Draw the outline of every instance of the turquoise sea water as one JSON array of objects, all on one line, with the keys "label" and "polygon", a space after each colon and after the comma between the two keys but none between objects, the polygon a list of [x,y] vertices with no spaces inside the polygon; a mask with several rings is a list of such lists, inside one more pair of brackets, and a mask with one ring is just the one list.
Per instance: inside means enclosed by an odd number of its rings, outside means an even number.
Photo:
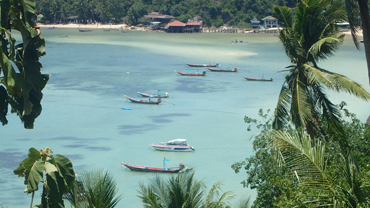
[{"label": "turquoise sea water", "polygon": [[[196,179],[205,181],[209,189],[216,181],[223,181],[222,191],[235,191],[237,195],[233,203],[248,196],[255,197],[256,191],[245,188],[239,183],[247,176],[242,172],[236,175],[231,168],[232,163],[241,161],[253,153],[252,145],[248,138],[259,131],[248,132],[243,119],[245,115],[256,118],[259,109],[274,109],[285,74],[277,72],[290,64],[275,34],[173,34],[150,32],[123,33],[116,31],[105,32],[99,29],[89,33],[81,33],[76,29],[43,30],[42,36],[46,39],[46,56],[41,58],[44,73],[52,75],[44,91],[44,97],[42,101],[43,110],[36,122],[33,130],[25,130],[17,116],[9,115],[9,125],[0,127],[0,203],[5,204],[11,208],[29,206],[31,196],[24,194],[23,178],[17,178],[12,172],[27,155],[29,147],[40,149],[50,146],[56,154],[62,154],[71,159],[77,172],[85,167],[98,167],[107,169],[117,180],[119,191],[124,197],[118,207],[142,207],[137,194],[140,182],[145,184],[153,177],[153,173],[132,172],[120,166],[120,161],[133,164],[161,167],[164,155],[169,160],[166,167],[176,167],[181,163],[195,170]],[[370,92],[363,49],[356,51],[348,35],[344,44],[334,57],[320,64],[325,69],[345,75],[361,84]],[[175,74],[174,70],[184,71],[192,69],[183,63],[217,63],[223,66],[237,67],[239,71],[235,73],[207,72],[206,77],[186,77]],[[356,113],[361,120],[365,122],[370,113],[369,103],[349,95],[339,93],[326,91],[335,104],[345,99],[350,110]],[[195,147],[196,151],[181,153],[156,151],[150,148],[150,143],[163,142],[177,138],[188,139],[188,143]],[[137,91],[156,94],[159,89],[161,93],[169,92],[170,98],[164,99],[161,105],[144,105],[131,103],[124,98],[124,94],[137,98]],[[241,76],[273,78],[274,82],[248,82]],[[234,39],[248,41],[248,44],[230,44]],[[35,204],[39,202],[41,192],[35,195]],[[133,110],[122,110],[121,107],[128,107]]]}]

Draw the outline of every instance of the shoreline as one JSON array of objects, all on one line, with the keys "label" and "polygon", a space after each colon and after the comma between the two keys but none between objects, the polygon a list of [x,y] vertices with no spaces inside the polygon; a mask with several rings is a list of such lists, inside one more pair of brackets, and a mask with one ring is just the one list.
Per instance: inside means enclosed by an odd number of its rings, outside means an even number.
[{"label": "shoreline", "polygon": [[47,24],[37,23],[37,27],[44,28],[63,28],[82,29],[109,29],[113,30],[126,29],[134,29],[140,31],[146,31],[150,30],[144,27],[138,27],[134,26],[130,27],[125,24],[101,24],[97,23],[93,24],[78,24],[74,23],[62,24]]},{"label": "shoreline", "polygon": [[[89,29],[99,29],[124,30],[148,31],[152,31],[147,27],[129,26],[126,24],[101,24],[97,23],[91,24],[78,24],[74,23],[62,24],[45,24],[39,23],[38,22],[37,27],[44,28],[62,28]],[[350,35],[351,35],[350,29],[345,31],[338,32],[341,34]],[[361,37],[363,36],[362,30],[358,28],[358,36]],[[244,29],[242,33],[249,33]]]}]

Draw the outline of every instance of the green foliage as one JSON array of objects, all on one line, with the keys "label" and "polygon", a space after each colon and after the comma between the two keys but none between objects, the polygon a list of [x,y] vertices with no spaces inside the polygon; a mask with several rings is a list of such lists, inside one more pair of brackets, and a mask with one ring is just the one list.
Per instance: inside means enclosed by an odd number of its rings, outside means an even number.
[{"label": "green foliage", "polygon": [[41,204],[39,207],[47,208],[50,207],[64,207],[62,196],[67,193],[74,183],[75,177],[72,164],[69,159],[61,155],[52,155],[52,150],[48,147],[39,151],[34,148],[30,148],[28,153],[28,157],[21,162],[18,168],[14,170],[14,174],[25,178],[24,184],[27,186],[24,192],[28,194],[32,193],[33,195],[38,190],[39,182],[43,183],[43,191],[42,195]]},{"label": "green foliage", "polygon": [[[1,2],[0,31],[0,41],[1,45],[0,56],[0,74],[4,74],[0,79],[0,120],[4,126],[9,122],[6,118],[8,110],[10,104],[12,113],[16,113],[24,124],[24,128],[33,128],[34,121],[41,113],[42,108],[40,103],[42,98],[42,90],[45,86],[49,78],[49,75],[41,74],[41,70],[42,66],[38,59],[45,54],[45,41],[40,35],[41,33],[33,21],[35,17],[35,0],[21,0],[12,1],[6,0]],[[16,45],[16,41],[12,36],[12,30],[21,32],[22,38],[22,43]],[[12,19],[11,25],[8,20]]]},{"label": "green foliage", "polygon": [[[320,204],[324,204],[324,197],[332,196],[334,199],[326,199],[330,201],[336,200],[343,201],[348,204],[353,199],[358,202],[364,203],[366,196],[362,193],[370,193],[370,175],[368,161],[370,161],[369,146],[369,132],[370,126],[359,121],[354,114],[345,109],[346,104],[343,101],[338,107],[341,112],[340,122],[343,124],[344,133],[347,137],[349,147],[344,149],[352,151],[345,153],[338,139],[330,139],[333,137],[338,137],[343,135],[339,133],[328,136],[329,140],[325,143],[316,139],[314,143],[306,134],[299,134],[292,129],[288,123],[284,124],[284,131],[279,131],[279,137],[276,132],[272,134],[272,120],[267,111],[266,115],[261,109],[259,112],[260,120],[245,117],[244,121],[248,124],[248,131],[252,130],[251,125],[254,125],[261,132],[253,136],[253,144],[254,154],[250,157],[240,162],[234,163],[232,167],[236,173],[245,171],[247,176],[246,180],[242,181],[243,186],[253,189],[257,189],[257,197],[252,207],[292,207],[296,206],[303,207],[312,205],[302,203],[310,201]],[[359,207],[366,207],[365,203]],[[331,187],[326,185],[331,183]],[[320,151],[316,151],[320,147]]]},{"label": "green foliage", "polygon": [[202,182],[194,179],[194,171],[188,169],[188,170],[180,173],[176,176],[173,176],[165,180],[157,175],[151,180],[149,185],[140,184],[139,197],[141,198],[144,207],[151,208],[177,207],[192,208],[201,208],[205,207],[214,208],[223,208],[230,207],[229,203],[229,199],[233,198],[234,194],[231,192],[227,192],[221,193],[221,182],[218,182],[213,185],[207,195],[205,192],[205,184]]},{"label": "green foliage", "polygon": [[[68,22],[68,17],[73,16],[78,16],[78,20],[85,23],[87,20],[92,21],[96,20],[104,23],[113,22],[117,23],[123,21],[128,24],[133,25],[143,23],[139,19],[150,12],[154,11],[173,16],[178,20],[185,22],[189,19],[199,16],[203,18],[206,26],[221,26],[225,24],[234,25],[249,23],[251,19],[255,16],[259,19],[271,15],[273,6],[280,5],[293,6],[293,0],[263,0],[259,1],[249,0],[226,0],[216,1],[194,0],[190,1],[182,0],[144,0],[130,1],[108,0],[37,0],[37,12],[43,14],[42,22],[56,23],[59,22]],[[99,19],[94,19],[93,12],[97,15]]]},{"label": "green foliage", "polygon": [[[348,147],[344,146],[340,147],[339,152],[333,152],[327,148],[320,138],[313,138],[302,132],[296,131],[292,133],[274,130],[271,135],[274,139],[273,145],[280,154],[285,166],[296,175],[300,186],[310,191],[305,192],[301,192],[302,196],[302,202],[314,206],[328,206],[351,207],[355,208],[366,203],[369,196],[366,190],[363,186],[363,179],[362,174],[353,155]],[[331,155],[340,155],[339,163],[328,165],[327,161],[331,159]],[[329,167],[338,169],[337,174],[333,177],[327,169]],[[329,154],[326,153],[328,150]]]},{"label": "green foliage", "polygon": [[[360,168],[362,172],[370,172],[370,167],[368,161],[370,157],[370,152],[368,151],[370,147],[370,125],[363,123],[357,118],[355,114],[350,112],[345,108],[347,104],[343,102],[338,106],[342,113],[343,117],[341,121],[346,137],[347,144],[352,151],[352,153]],[[332,142],[327,144],[332,151],[339,151],[340,145],[337,143]],[[341,135],[336,132],[332,132],[331,136],[331,140],[334,140]],[[336,157],[334,161],[338,161],[340,158]]]},{"label": "green foliage", "polygon": [[[248,124],[248,131],[252,131],[252,126],[254,126],[261,132],[253,136],[253,145],[254,155],[241,162],[237,162],[232,165],[232,169],[238,174],[243,168],[248,178],[240,183],[245,187],[248,187],[252,189],[257,189],[257,196],[252,207],[283,207],[284,203],[288,207],[290,201],[296,201],[298,199],[294,191],[297,190],[296,179],[292,177],[291,173],[284,167],[280,168],[279,163],[276,159],[277,155],[275,149],[271,147],[272,139],[270,136],[272,129],[272,119],[269,114],[269,110],[265,113],[261,108],[258,115],[262,121],[245,116],[244,121]],[[290,125],[285,124],[285,129],[291,131]]]},{"label": "green foliage", "polygon": [[116,207],[120,200],[122,199],[123,195],[117,195],[118,189],[116,182],[109,172],[103,169],[99,168],[88,168],[90,169],[85,169],[80,172],[80,175],[76,181],[73,188],[71,188],[69,192],[66,196],[66,199],[70,202],[72,206],[76,207],[97,207],[112,208]]}]

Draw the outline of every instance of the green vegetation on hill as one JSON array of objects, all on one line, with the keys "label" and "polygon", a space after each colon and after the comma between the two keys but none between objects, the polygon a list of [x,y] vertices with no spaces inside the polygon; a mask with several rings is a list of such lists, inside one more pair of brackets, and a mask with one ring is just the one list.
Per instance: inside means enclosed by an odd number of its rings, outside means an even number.
[{"label": "green vegetation on hill", "polygon": [[175,16],[176,20],[187,22],[188,19],[192,19],[197,17],[201,17],[205,26],[214,26],[218,27],[226,24],[231,26],[244,27],[250,25],[250,20],[254,17],[261,19],[273,13],[272,8],[275,6],[283,6],[294,7],[293,0],[222,0],[218,1],[200,0],[131,0],[126,1],[116,0],[36,0],[36,10],[37,14],[42,14],[41,22],[48,23],[63,23],[75,21],[86,23],[86,22],[119,23],[123,22],[130,25],[144,24],[146,21],[145,15],[151,12],[159,12],[163,14]]}]

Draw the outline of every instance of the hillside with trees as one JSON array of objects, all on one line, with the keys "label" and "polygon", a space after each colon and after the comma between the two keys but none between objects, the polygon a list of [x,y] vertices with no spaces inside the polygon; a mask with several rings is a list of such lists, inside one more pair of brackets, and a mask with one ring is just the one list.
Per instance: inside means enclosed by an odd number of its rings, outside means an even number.
[{"label": "hillside with trees", "polygon": [[192,19],[201,16],[204,26],[214,26],[218,27],[225,24],[237,27],[246,27],[250,25],[250,20],[254,17],[261,19],[273,13],[272,8],[275,6],[283,6],[294,7],[293,0],[261,0],[257,1],[253,0],[223,0],[219,1],[199,0],[132,0],[125,1],[115,0],[36,0],[36,12],[40,17],[41,23],[66,23],[71,22],[86,23],[90,22],[113,23],[125,23],[129,25],[145,24],[146,20],[144,16],[152,12],[159,12],[163,14],[174,16],[176,20],[187,22],[188,19]]}]

